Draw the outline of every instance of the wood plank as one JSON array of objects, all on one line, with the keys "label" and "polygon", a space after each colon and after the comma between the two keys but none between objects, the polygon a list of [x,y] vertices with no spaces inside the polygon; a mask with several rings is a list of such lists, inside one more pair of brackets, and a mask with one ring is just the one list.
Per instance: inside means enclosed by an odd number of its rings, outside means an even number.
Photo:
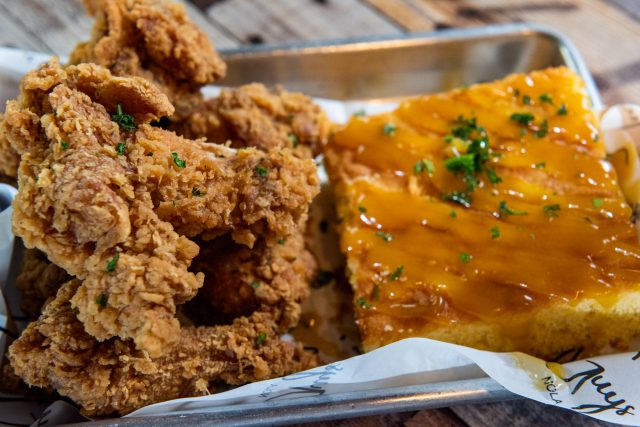
[{"label": "wood plank", "polygon": [[209,19],[208,16],[192,3],[184,0],[173,0],[183,4],[190,19],[203,31],[207,34],[214,45],[216,49],[225,49],[238,47],[241,44],[239,39],[238,39],[224,29],[220,27]]},{"label": "wood plank", "polygon": [[267,2],[256,0],[228,0],[216,3],[207,10],[208,15],[216,23],[245,43],[278,43],[307,40],[322,40],[371,35],[398,34],[402,30],[365,5],[355,1],[330,1],[272,0]]},{"label": "wood plank", "polygon": [[426,14],[412,3],[402,0],[364,0],[369,4],[380,12],[396,22],[406,30],[411,32],[426,31],[430,31],[435,29],[436,23]]}]

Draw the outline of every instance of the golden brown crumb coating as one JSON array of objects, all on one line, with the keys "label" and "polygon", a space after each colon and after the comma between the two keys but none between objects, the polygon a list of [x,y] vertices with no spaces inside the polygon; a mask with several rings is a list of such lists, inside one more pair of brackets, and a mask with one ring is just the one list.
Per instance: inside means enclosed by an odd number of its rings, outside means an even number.
[{"label": "golden brown crumb coating", "polygon": [[36,249],[26,249],[23,254],[22,258],[20,274],[16,277],[16,287],[21,291],[21,308],[23,312],[32,318],[38,317],[45,302],[56,294],[61,285],[71,279],[65,270],[50,262],[44,253]]},{"label": "golden brown crumb coating", "polygon": [[47,389],[55,389],[61,394],[69,397],[81,405],[85,414],[92,415],[124,414],[148,404],[180,397],[204,395],[218,391],[222,384],[237,385],[284,375],[314,366],[315,358],[279,338],[276,326],[269,315],[257,312],[247,317],[238,318],[231,325],[211,327],[183,327],[180,333],[179,344],[162,358],[152,359],[144,352],[135,349],[132,343],[114,338],[100,343],[86,333],[69,301],[77,291],[80,281],[74,280],[63,285],[55,299],[46,306],[39,320],[30,324],[17,341],[10,346],[9,357],[15,372],[31,385]]},{"label": "golden brown crumb coating", "polygon": [[[164,95],[144,79],[114,77],[106,69],[90,64],[62,68],[54,61],[27,75],[21,85],[22,92],[18,100],[9,102],[3,127],[13,147],[21,153],[20,188],[14,204],[13,228],[29,247],[36,247],[45,252],[49,259],[83,281],[73,301],[86,330],[101,341],[112,337],[133,338],[138,348],[158,357],[178,341],[179,325],[175,317],[176,305],[193,297],[202,283],[202,274],[192,274],[187,270],[199,247],[173,229],[192,235],[200,233],[211,236],[232,232],[237,241],[250,245],[262,234],[269,242],[287,236],[305,219],[309,203],[319,189],[313,161],[300,159],[285,151],[266,153],[251,149],[238,151],[214,145],[180,138],[171,132],[151,127],[144,122],[171,112],[171,106]],[[137,125],[117,124],[116,104],[131,114]]]}]

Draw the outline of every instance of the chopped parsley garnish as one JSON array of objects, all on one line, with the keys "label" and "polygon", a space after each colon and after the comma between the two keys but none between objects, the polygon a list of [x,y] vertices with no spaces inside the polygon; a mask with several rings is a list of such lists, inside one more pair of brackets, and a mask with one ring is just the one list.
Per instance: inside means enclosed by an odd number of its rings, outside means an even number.
[{"label": "chopped parsley garnish", "polygon": [[265,167],[261,165],[257,165],[254,169],[255,173],[261,177],[267,177],[268,173],[268,169]]},{"label": "chopped parsley garnish", "polygon": [[393,236],[389,233],[385,233],[381,231],[377,231],[376,234],[376,236],[380,237],[386,242],[390,242],[393,238]]},{"label": "chopped parsley garnish", "polygon": [[501,201],[499,205],[499,210],[501,215],[528,215],[528,211],[518,210],[512,209],[508,207],[506,201]]},{"label": "chopped parsley garnish", "polygon": [[372,295],[372,300],[377,301],[379,298],[379,293],[380,289],[378,285],[376,285],[378,284],[374,285]]},{"label": "chopped parsley garnish", "polygon": [[389,277],[389,280],[392,281],[396,281],[402,274],[405,266],[401,265],[395,269],[391,274]]},{"label": "chopped parsley garnish", "polygon": [[454,137],[453,135],[446,135],[444,138],[444,142],[447,143],[451,143],[453,141]]},{"label": "chopped parsley garnish", "polygon": [[516,98],[520,96],[520,92],[519,89],[515,88],[513,91],[514,98],[515,96]]},{"label": "chopped parsley garnish", "polygon": [[193,187],[192,190],[192,195],[197,197],[205,194],[207,194],[202,192],[202,191],[195,187]]},{"label": "chopped parsley garnish", "polygon": [[335,277],[334,273],[332,271],[326,270],[322,270],[320,271],[319,271],[315,281],[312,286],[312,287],[317,288],[319,288],[327,285],[334,281]]},{"label": "chopped parsley garnish", "polygon": [[491,183],[494,184],[494,185],[499,183],[503,181],[502,180],[496,173],[494,169],[487,169],[486,172],[488,178]]},{"label": "chopped parsley garnish", "polygon": [[545,168],[546,166],[546,162],[542,161],[544,162],[540,162],[533,165],[534,167],[534,168],[538,169]]},{"label": "chopped parsley garnish", "polygon": [[366,116],[367,115],[366,110],[362,109],[353,113],[353,116],[360,117]]},{"label": "chopped parsley garnish", "polygon": [[107,260],[106,269],[107,272],[111,272],[115,271],[116,266],[120,256],[120,252],[116,252],[114,256],[108,261]]},{"label": "chopped parsley garnish", "polygon": [[276,242],[280,245],[284,245],[285,243],[285,239],[280,239]]},{"label": "chopped parsley garnish", "polygon": [[501,234],[499,229],[497,225],[494,225],[490,230],[490,234],[492,239],[494,240],[499,238]]},{"label": "chopped parsley garnish", "polygon": [[117,104],[116,109],[116,114],[112,115],[112,120],[118,124],[122,129],[129,132],[135,130],[137,126],[132,115],[126,114],[124,113],[120,104]]},{"label": "chopped parsley garnish", "polygon": [[294,148],[296,148],[299,144],[299,139],[296,134],[292,133],[288,133],[288,138]]},{"label": "chopped parsley garnish", "polygon": [[360,211],[362,213],[366,213],[367,211],[367,209],[363,206],[358,206],[358,211]]},{"label": "chopped parsley garnish", "polygon": [[357,304],[360,308],[367,309],[372,307],[371,304],[367,303],[364,297],[359,297],[356,301]]},{"label": "chopped parsley garnish", "polygon": [[102,306],[100,307],[105,308],[107,305],[108,300],[108,296],[106,293],[102,293],[97,297],[95,301],[97,305]]},{"label": "chopped parsley garnish", "polygon": [[560,116],[566,115],[568,114],[568,110],[565,104],[563,103],[559,109],[557,111],[557,115],[562,115]]},{"label": "chopped parsley garnish", "polygon": [[127,145],[123,142],[121,142],[116,145],[116,151],[118,155],[124,155],[127,149]]},{"label": "chopped parsley garnish", "polygon": [[561,206],[558,204],[552,204],[548,205],[544,205],[543,210],[549,217],[553,218],[558,216],[558,212],[561,210]]},{"label": "chopped parsley garnish", "polygon": [[465,252],[460,252],[459,257],[460,261],[465,264],[469,263],[470,262],[472,257],[469,253]]},{"label": "chopped parsley garnish", "polygon": [[418,161],[414,166],[414,174],[417,175],[425,171],[426,171],[428,175],[432,175],[435,171],[435,168],[433,162],[429,159],[425,159]]},{"label": "chopped parsley garnish", "polygon": [[174,164],[179,168],[184,169],[186,166],[186,161],[181,159],[180,158],[177,152],[172,152],[171,154]]},{"label": "chopped parsley garnish", "polygon": [[60,139],[60,145],[63,151],[69,149],[70,146],[68,142],[62,139],[61,141]]},{"label": "chopped parsley garnish", "polygon": [[393,123],[386,123],[383,128],[383,133],[386,135],[393,136],[396,134],[397,126]]},{"label": "chopped parsley garnish", "polygon": [[528,126],[530,124],[534,121],[534,117],[532,114],[528,113],[513,113],[510,117],[511,120],[515,121],[524,126]]},{"label": "chopped parsley garnish", "polygon": [[250,284],[250,285],[253,289],[257,289],[259,288],[260,284],[257,280],[253,280]]},{"label": "chopped parsley garnish", "polygon": [[536,135],[538,138],[542,138],[546,136],[548,132],[548,123],[546,119],[544,119],[540,125],[538,130],[536,131]]},{"label": "chopped parsley garnish", "polygon": [[446,201],[449,201],[457,203],[465,207],[470,207],[471,203],[471,197],[469,194],[462,192],[452,192],[443,194],[442,198]]},{"label": "chopped parsley garnish", "polygon": [[455,120],[454,124],[458,126],[452,130],[452,135],[463,140],[470,140],[479,137],[484,136],[485,131],[482,127],[477,124],[477,120],[475,117],[469,119],[463,118],[465,117],[461,115]]},{"label": "chopped parsley garnish", "polygon": [[525,94],[522,98],[522,100],[525,105],[529,105],[531,104],[531,100],[530,96],[526,95]]},{"label": "chopped parsley garnish", "polygon": [[456,218],[457,216],[457,214],[455,210],[451,210],[449,214],[450,217],[452,218]]},{"label": "chopped parsley garnish", "polygon": [[605,201],[601,198],[595,198],[593,199],[592,200],[592,204],[594,208],[599,208],[603,206],[604,202]]},{"label": "chopped parsley garnish", "polygon": [[543,103],[546,103],[553,104],[553,100],[551,96],[548,94],[546,93],[539,96],[539,100]]},{"label": "chopped parsley garnish", "polygon": [[256,339],[256,347],[259,347],[265,344],[267,338],[267,334],[265,333],[260,333]]},{"label": "chopped parsley garnish", "polygon": [[462,172],[467,173],[472,175],[475,170],[475,154],[465,154],[459,156],[450,158],[445,160],[445,166],[449,171],[456,172]]}]

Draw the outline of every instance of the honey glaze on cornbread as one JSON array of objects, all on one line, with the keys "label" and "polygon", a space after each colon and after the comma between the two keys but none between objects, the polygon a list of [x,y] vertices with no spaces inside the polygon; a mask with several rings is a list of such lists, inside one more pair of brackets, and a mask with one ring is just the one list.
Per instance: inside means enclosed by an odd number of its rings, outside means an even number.
[{"label": "honey glaze on cornbread", "polygon": [[338,214],[342,219],[341,244],[352,268],[357,265],[357,274],[353,275],[357,316],[361,322],[371,315],[394,320],[383,327],[384,343],[413,335],[427,325],[460,323],[478,320],[499,325],[514,340],[526,340],[520,327],[510,327],[511,315],[558,302],[573,304],[584,298],[594,298],[604,307],[614,303],[616,291],[640,284],[640,250],[636,229],[630,220],[632,213],[622,194],[599,137],[597,120],[591,111],[580,79],[565,69],[554,69],[543,72],[512,76],[500,82],[459,89],[448,94],[423,97],[404,102],[392,113],[372,117],[356,116],[333,138],[328,156],[332,178],[337,177],[343,198]]}]

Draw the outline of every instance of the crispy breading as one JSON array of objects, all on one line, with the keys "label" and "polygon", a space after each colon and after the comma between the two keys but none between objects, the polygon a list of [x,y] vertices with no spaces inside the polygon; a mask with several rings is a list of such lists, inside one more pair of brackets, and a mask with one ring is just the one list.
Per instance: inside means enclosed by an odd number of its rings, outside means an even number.
[{"label": "crispy breading", "polygon": [[305,248],[302,233],[295,233],[275,245],[267,245],[262,239],[251,249],[233,242],[228,236],[209,242],[203,242],[200,254],[194,259],[192,269],[206,273],[203,287],[195,298],[187,304],[188,313],[196,318],[198,322],[206,324],[217,323],[227,323],[239,316],[248,314],[254,311],[269,312],[281,331],[285,332],[296,325],[300,316],[300,304],[308,296],[309,290],[308,284],[316,274],[316,264],[314,258]]},{"label": "crispy breading", "polygon": [[[0,132],[0,175],[10,178],[13,178],[17,176],[17,170],[20,158],[18,154],[11,146],[7,138]],[[3,122],[3,114],[0,114],[0,122]],[[5,182],[6,178],[1,181]]]},{"label": "crispy breading", "polygon": [[42,307],[47,300],[55,295],[61,285],[71,279],[65,270],[52,263],[47,259],[45,254],[36,249],[26,249],[23,254],[22,258],[20,274],[16,277],[16,286],[21,292],[21,310],[32,318],[36,318],[40,315]]},{"label": "crispy breading", "polygon": [[191,114],[182,121],[174,123],[171,127],[178,133],[191,138],[205,137],[209,141],[221,143],[230,140],[233,147],[255,147],[266,150],[274,148],[293,148],[299,155],[307,157],[318,154],[322,146],[326,144],[331,130],[330,122],[321,108],[308,97],[300,93],[287,91],[280,88],[270,91],[263,84],[254,83],[231,89],[223,89],[219,97],[203,101],[194,108]]},{"label": "crispy breading", "polygon": [[[175,316],[175,305],[192,298],[202,283],[202,275],[186,271],[199,249],[196,244],[174,231],[173,222],[179,232],[214,236],[231,231],[237,241],[250,245],[262,234],[269,242],[287,236],[305,219],[309,203],[318,191],[318,182],[313,161],[300,159],[285,151],[266,153],[249,148],[241,151],[181,138],[170,132],[152,127],[145,122],[171,112],[171,105],[153,85],[142,79],[113,77],[106,69],[90,64],[62,68],[53,61],[24,77],[20,99],[9,102],[4,128],[13,146],[21,153],[20,188],[14,204],[13,228],[29,247],[36,247],[47,253],[49,259],[84,282],[72,300],[87,331],[101,341],[116,336],[123,339],[134,338],[137,347],[159,357],[178,341],[179,326]],[[114,111],[117,102],[136,119],[137,130],[121,130],[107,111]]]},{"label": "crispy breading", "polygon": [[162,358],[152,359],[144,352],[136,350],[131,343],[114,338],[100,343],[86,333],[69,301],[81,285],[77,279],[64,284],[54,300],[46,306],[39,320],[30,324],[17,341],[10,347],[9,358],[17,374],[29,384],[47,389],[53,389],[79,403],[87,415],[125,414],[148,404],[180,397],[203,395],[219,391],[223,384],[236,385],[284,375],[311,367],[316,363],[315,358],[279,338],[276,326],[270,315],[257,312],[248,317],[237,318],[231,325],[211,327],[182,327],[178,346]]}]

